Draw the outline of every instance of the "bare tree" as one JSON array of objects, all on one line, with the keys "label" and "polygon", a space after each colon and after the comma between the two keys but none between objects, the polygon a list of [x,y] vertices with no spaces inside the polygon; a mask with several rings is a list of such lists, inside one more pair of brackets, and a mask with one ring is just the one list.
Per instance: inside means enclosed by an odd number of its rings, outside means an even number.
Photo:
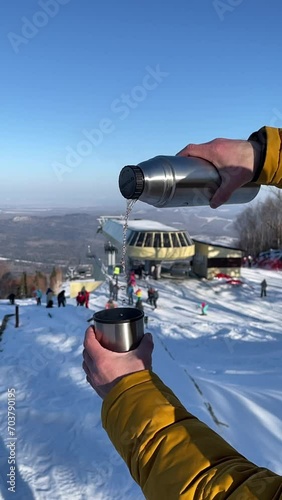
[{"label": "bare tree", "polygon": [[278,249],[282,246],[282,191],[275,190],[265,201],[247,208],[242,212],[240,214],[235,221],[235,226],[238,231],[240,240],[240,244],[247,254],[256,256],[261,252],[268,250],[271,248]]}]

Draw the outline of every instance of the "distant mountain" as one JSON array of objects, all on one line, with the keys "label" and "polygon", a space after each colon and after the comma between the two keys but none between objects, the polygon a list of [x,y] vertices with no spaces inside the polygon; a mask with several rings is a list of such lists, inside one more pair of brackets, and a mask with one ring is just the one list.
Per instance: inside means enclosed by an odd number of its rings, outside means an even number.
[{"label": "distant mountain", "polygon": [[185,228],[191,236],[199,234],[217,237],[237,237],[238,235],[234,227],[234,222],[236,218],[245,207],[245,205],[227,205],[214,210],[208,207],[174,208],[166,208],[160,209],[148,206],[142,203],[137,203],[130,218],[139,218],[150,219],[170,225],[174,227]]}]

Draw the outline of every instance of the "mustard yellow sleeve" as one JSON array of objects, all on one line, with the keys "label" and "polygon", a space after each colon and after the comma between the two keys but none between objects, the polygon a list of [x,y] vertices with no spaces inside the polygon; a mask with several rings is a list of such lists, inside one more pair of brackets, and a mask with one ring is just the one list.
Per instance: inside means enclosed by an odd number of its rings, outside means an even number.
[{"label": "mustard yellow sleeve", "polygon": [[186,410],[170,389],[151,371],[140,371],[125,377],[114,387],[104,401],[102,409],[102,423],[116,449],[127,464],[134,479],[140,486],[146,498],[150,500],[205,499],[221,500],[227,498],[231,500],[245,500],[252,499],[269,500],[282,499],[282,478],[266,469],[259,468],[242,456],[218,435]]},{"label": "mustard yellow sleeve", "polygon": [[249,137],[249,140],[255,141],[259,143],[262,149],[262,152],[257,170],[253,181],[260,185],[271,185],[282,189],[282,129],[270,127],[263,127]]}]

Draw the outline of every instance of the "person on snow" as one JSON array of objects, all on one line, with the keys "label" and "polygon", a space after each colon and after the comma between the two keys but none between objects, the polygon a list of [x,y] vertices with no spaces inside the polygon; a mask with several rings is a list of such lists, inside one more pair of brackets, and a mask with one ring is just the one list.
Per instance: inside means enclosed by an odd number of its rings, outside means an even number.
[{"label": "person on snow", "polygon": [[207,311],[209,306],[204,302],[202,302],[200,308],[201,306],[201,314],[203,315],[207,315]]},{"label": "person on snow", "polygon": [[53,306],[53,301],[54,293],[52,289],[50,288],[48,288],[46,292],[46,308],[52,308]]},{"label": "person on snow", "polygon": [[86,290],[85,291],[85,307],[88,308],[89,308],[90,292]]},{"label": "person on snow", "polygon": [[118,306],[114,303],[113,299],[109,299],[105,306],[105,309],[113,309],[117,307]]},{"label": "person on snow", "polygon": [[147,303],[149,303],[152,307],[153,305],[153,300],[155,289],[151,286],[150,286],[147,292]]},{"label": "person on snow", "polygon": [[136,273],[138,277],[138,279],[142,279],[143,275],[144,267],[143,265],[139,265],[137,269],[136,268]]},{"label": "person on snow", "polygon": [[[133,478],[140,485],[146,500],[171,499],[241,499],[272,500],[281,498],[282,490],[282,477],[263,467],[258,467],[243,456],[214,431],[186,410],[175,395],[152,370],[153,339],[151,333],[146,333],[136,349],[125,353],[117,353],[103,348],[96,338],[94,330],[90,326],[85,335],[83,357],[83,367],[86,374],[86,380],[103,400],[102,413],[102,424],[116,449],[126,462]],[[210,207],[216,208],[228,200],[233,191],[250,181],[260,184],[267,184],[282,188],[282,129],[264,127],[257,132],[251,135],[248,141],[225,139],[216,139],[205,144],[187,146],[180,152],[180,156],[194,156],[203,158],[214,164],[223,180],[210,200]]]},{"label": "person on snow", "polygon": [[83,286],[80,293],[81,293],[82,299],[81,297],[81,302],[83,302],[79,305],[86,306],[84,307],[89,308],[89,304],[90,294],[86,289],[85,286]]},{"label": "person on snow", "polygon": [[110,279],[109,282],[109,298],[113,298],[113,289],[114,283],[112,279]]},{"label": "person on snow", "polygon": [[8,297],[7,297],[11,305],[14,305],[15,304],[15,300],[16,296],[14,293],[10,293]]},{"label": "person on snow", "polygon": [[116,282],[113,286],[113,297],[112,297],[115,302],[116,300],[117,302],[118,298],[119,287],[117,283]]},{"label": "person on snow", "polygon": [[135,293],[135,294],[137,298],[135,305],[136,308],[143,311],[144,307],[143,306],[142,295],[142,291],[139,287]]},{"label": "person on snow", "polygon": [[261,283],[261,295],[259,296],[264,297],[267,295],[266,291],[267,287],[267,283],[265,279],[263,279],[263,281]]},{"label": "person on snow", "polygon": [[155,310],[157,307],[157,303],[159,296],[158,290],[154,289],[154,291],[152,299],[152,304]]},{"label": "person on snow", "polygon": [[128,285],[132,285],[134,288],[136,285],[135,271],[133,269],[130,273],[130,275],[128,281]]},{"label": "person on snow", "polygon": [[120,268],[119,266],[115,266],[113,273],[113,278],[117,284],[118,280],[120,273]]},{"label": "person on snow", "polygon": [[34,294],[37,304],[37,305],[41,305],[42,296],[42,292],[39,288],[35,290]]},{"label": "person on snow", "polygon": [[66,303],[65,290],[63,290],[57,295],[57,299],[58,307],[65,307]]},{"label": "person on snow", "polygon": [[80,291],[79,290],[77,297],[76,295],[76,300],[77,306],[84,306],[85,299],[84,294]]},{"label": "person on snow", "polygon": [[127,287],[127,293],[128,301],[128,305],[133,305],[133,299],[134,289],[132,285],[130,283]]},{"label": "person on snow", "polygon": [[143,305],[142,298],[138,297],[136,303],[135,302],[135,307],[141,311],[145,310],[144,309]]}]

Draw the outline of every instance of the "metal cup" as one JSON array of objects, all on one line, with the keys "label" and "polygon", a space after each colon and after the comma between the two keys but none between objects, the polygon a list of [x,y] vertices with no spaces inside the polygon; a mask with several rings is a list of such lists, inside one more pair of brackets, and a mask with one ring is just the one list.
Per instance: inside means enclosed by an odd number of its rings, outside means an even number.
[{"label": "metal cup", "polygon": [[138,309],[123,307],[113,309],[103,310],[96,312],[93,317],[96,337],[103,347],[116,352],[126,352],[136,348],[139,344],[144,334],[144,313]]}]

